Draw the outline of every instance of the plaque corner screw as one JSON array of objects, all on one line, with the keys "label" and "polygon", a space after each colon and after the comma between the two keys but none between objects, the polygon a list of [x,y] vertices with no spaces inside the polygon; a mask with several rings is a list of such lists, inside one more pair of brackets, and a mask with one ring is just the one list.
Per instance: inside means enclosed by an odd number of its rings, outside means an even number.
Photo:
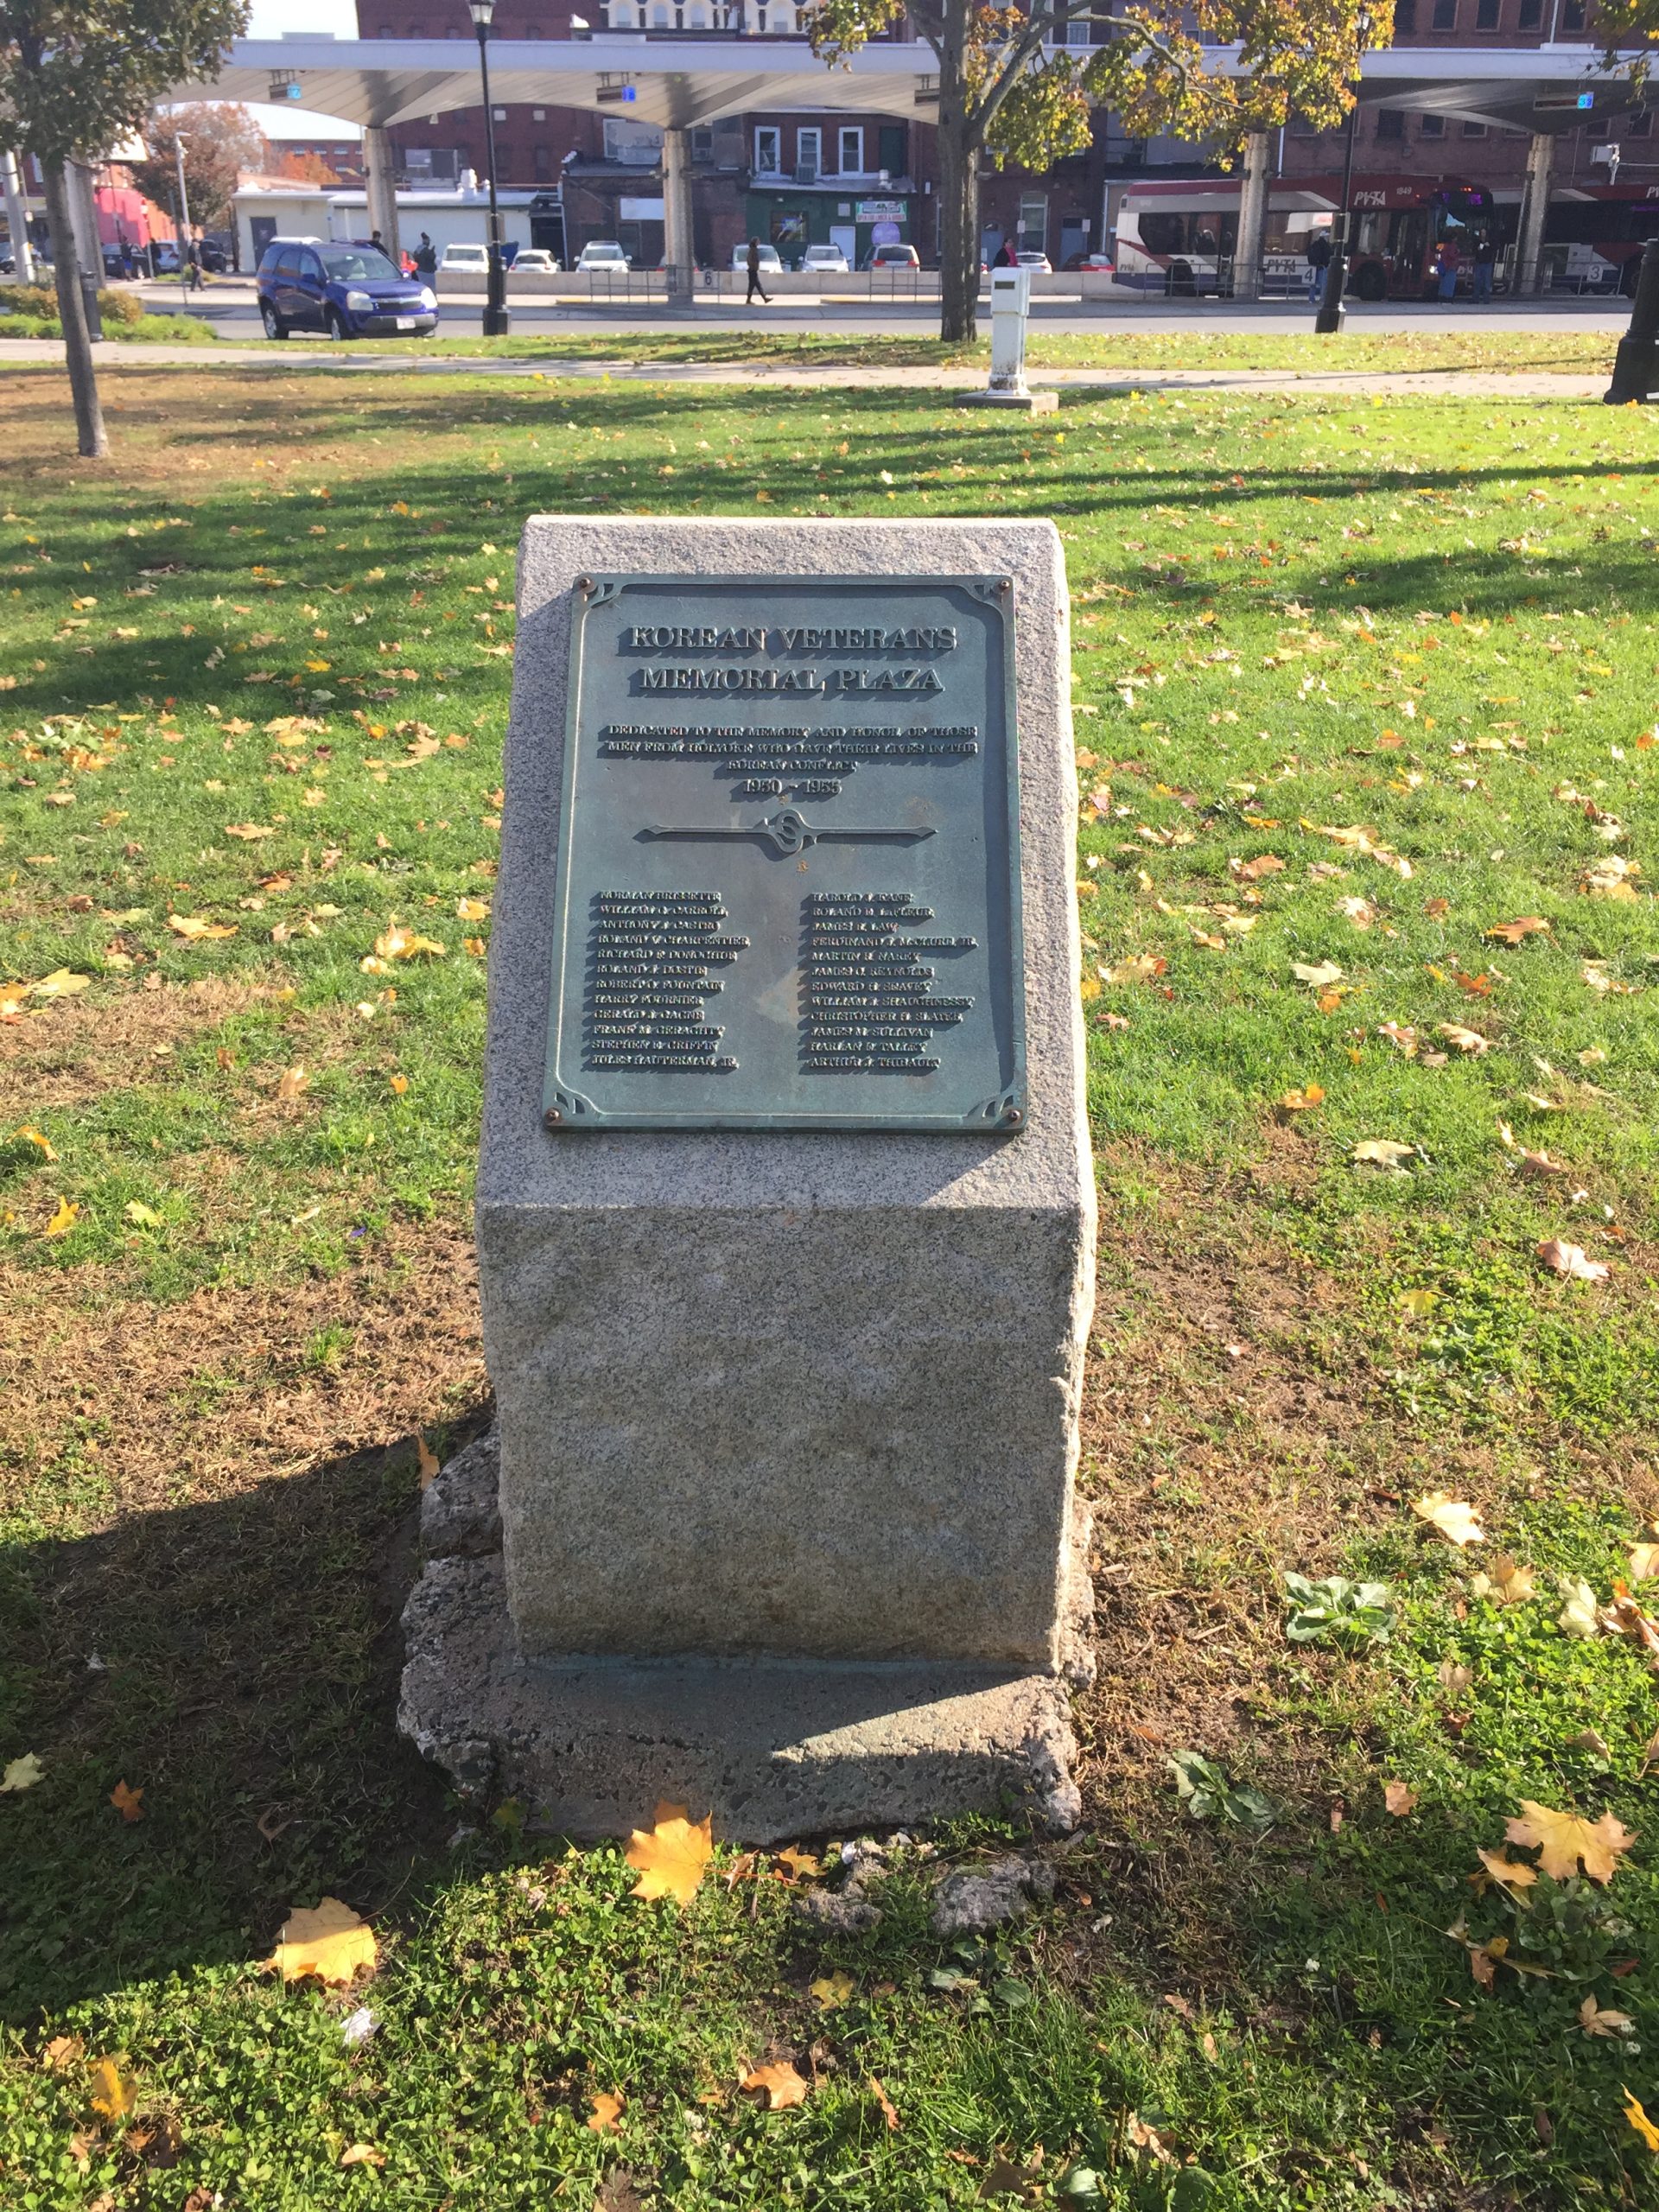
[{"label": "plaque corner screw", "polygon": [[1022,1110],[1019,1107],[1011,1105],[1003,1111],[1002,1119],[1004,1126],[1010,1128],[1019,1127],[1022,1124],[1024,1117]]},{"label": "plaque corner screw", "polygon": [[594,581],[591,576],[584,574],[577,576],[575,580],[574,589],[585,595],[591,594],[594,588]]},{"label": "plaque corner screw", "polygon": [[544,1110],[543,1118],[545,1125],[550,1128],[562,1126],[563,1119],[562,1112],[556,1108],[549,1108]]},{"label": "plaque corner screw", "polygon": [[1011,593],[1013,587],[1013,581],[1011,577],[1005,576],[999,579],[997,588],[1000,594],[1006,595]]}]

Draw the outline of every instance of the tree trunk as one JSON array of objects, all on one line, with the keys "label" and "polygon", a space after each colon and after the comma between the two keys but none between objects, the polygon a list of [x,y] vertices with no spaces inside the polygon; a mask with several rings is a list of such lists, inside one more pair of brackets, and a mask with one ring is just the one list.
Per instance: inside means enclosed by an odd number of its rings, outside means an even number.
[{"label": "tree trunk", "polygon": [[79,454],[86,457],[105,457],[108,449],[80,285],[80,272],[70,209],[68,181],[61,162],[41,162],[54,254],[56,291],[76,421]]},{"label": "tree trunk", "polygon": [[969,92],[964,81],[966,10],[960,5],[947,6],[936,48],[940,65],[938,145],[939,168],[941,272],[941,340],[970,344],[976,340],[980,257],[978,174],[979,134],[969,118]]}]

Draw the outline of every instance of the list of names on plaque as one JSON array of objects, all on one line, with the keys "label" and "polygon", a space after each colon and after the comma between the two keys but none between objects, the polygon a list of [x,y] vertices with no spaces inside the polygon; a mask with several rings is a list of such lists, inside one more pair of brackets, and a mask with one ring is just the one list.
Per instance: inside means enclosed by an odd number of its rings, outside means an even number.
[{"label": "list of names on plaque", "polygon": [[[550,1127],[912,1128],[1012,1135],[1024,1124],[1023,1018],[1010,588],[1002,578],[651,576],[588,578],[576,596],[562,817],[545,1114]],[[667,704],[668,693],[687,720],[657,720]]]}]

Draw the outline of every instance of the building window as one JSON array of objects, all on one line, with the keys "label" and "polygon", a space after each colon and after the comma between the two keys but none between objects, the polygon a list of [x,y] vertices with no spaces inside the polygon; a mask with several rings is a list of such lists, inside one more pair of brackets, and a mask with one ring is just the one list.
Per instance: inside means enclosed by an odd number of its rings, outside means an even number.
[{"label": "building window", "polygon": [[1465,121],[1460,127],[1460,136],[1465,139],[1484,139],[1488,134],[1488,127],[1484,122]]},{"label": "building window", "polygon": [[656,5],[652,11],[652,28],[665,30],[668,27],[668,11],[665,5]]},{"label": "building window", "polygon": [[1394,16],[1394,28],[1396,37],[1414,35],[1416,30],[1416,0],[1396,0]]},{"label": "building window", "polygon": [[1625,122],[1625,135],[1634,138],[1644,138],[1652,135],[1653,118],[1651,111],[1636,111],[1630,114]]},{"label": "building window", "polygon": [[1048,200],[1046,194],[1027,194],[1020,196],[1017,229],[1021,250],[1034,251],[1046,251]]},{"label": "building window", "polygon": [[1070,18],[1065,26],[1065,43],[1071,47],[1088,47],[1091,42],[1091,26],[1088,15]]},{"label": "building window", "polygon": [[778,175],[781,171],[781,131],[777,126],[758,127],[754,134],[754,153],[753,166],[757,174],[770,176]]},{"label": "building window", "polygon": [[1581,33],[1586,29],[1586,10],[1583,0],[1564,0],[1561,14],[1560,25],[1562,31],[1569,33]]},{"label": "building window", "polygon": [[552,173],[550,149],[546,143],[537,143],[533,149],[534,170],[537,181],[550,178]]},{"label": "building window", "polygon": [[502,106],[493,109],[493,119],[498,123],[505,122],[507,118],[507,110]]},{"label": "building window", "polygon": [[1402,141],[1405,136],[1405,115],[1403,111],[1379,109],[1376,114],[1375,137],[1378,141]]},{"label": "building window", "polygon": [[879,131],[879,167],[891,177],[900,175],[906,170],[907,139],[906,125],[880,125]]},{"label": "building window", "polygon": [[817,181],[822,168],[822,130],[817,127],[801,127],[797,130],[796,181],[804,183],[813,183]]},{"label": "building window", "polygon": [[709,127],[694,127],[690,136],[690,153],[693,162],[709,162],[714,157],[714,132]]},{"label": "building window", "polygon": [[1483,32],[1494,32],[1500,29],[1500,0],[1477,0],[1476,30]]},{"label": "building window", "polygon": [[1446,134],[1446,119],[1443,116],[1426,114],[1420,117],[1420,135],[1424,139],[1442,140]]},{"label": "building window", "polygon": [[1455,31],[1457,26],[1457,0],[1433,0],[1432,26],[1436,32]]},{"label": "building window", "polygon": [[533,122],[546,122],[547,111],[543,108],[533,108],[531,111]]},{"label": "building window", "polygon": [[1541,26],[1542,0],[1520,0],[1515,25],[1519,32],[1537,31]]},{"label": "building window", "polygon": [[838,133],[838,169],[843,175],[864,175],[863,131],[861,127],[842,127]]}]

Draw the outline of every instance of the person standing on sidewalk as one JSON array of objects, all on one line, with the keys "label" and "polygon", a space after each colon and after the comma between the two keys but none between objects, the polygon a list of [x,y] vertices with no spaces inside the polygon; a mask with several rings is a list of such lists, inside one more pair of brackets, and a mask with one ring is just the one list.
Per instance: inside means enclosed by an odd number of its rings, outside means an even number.
[{"label": "person standing on sidewalk", "polygon": [[1331,232],[1328,226],[1321,226],[1310,232],[1306,250],[1306,256],[1308,270],[1308,296],[1310,302],[1317,307],[1322,303],[1332,253]]},{"label": "person standing on sidewalk", "polygon": [[1435,264],[1435,273],[1438,279],[1438,296],[1440,302],[1446,305],[1455,301],[1460,257],[1459,249],[1454,240],[1448,237],[1441,241]]},{"label": "person standing on sidewalk", "polygon": [[185,272],[185,288],[190,290],[199,290],[204,289],[200,240],[197,236],[192,236],[188,242]]},{"label": "person standing on sidewalk", "polygon": [[753,305],[757,291],[765,305],[772,302],[761,286],[759,239],[752,237],[748,242],[746,264],[747,282],[746,305]]},{"label": "person standing on sidewalk", "polygon": [[1473,296],[1477,303],[1491,304],[1493,297],[1494,273],[1497,248],[1490,231],[1483,231],[1476,241],[1473,256]]}]

